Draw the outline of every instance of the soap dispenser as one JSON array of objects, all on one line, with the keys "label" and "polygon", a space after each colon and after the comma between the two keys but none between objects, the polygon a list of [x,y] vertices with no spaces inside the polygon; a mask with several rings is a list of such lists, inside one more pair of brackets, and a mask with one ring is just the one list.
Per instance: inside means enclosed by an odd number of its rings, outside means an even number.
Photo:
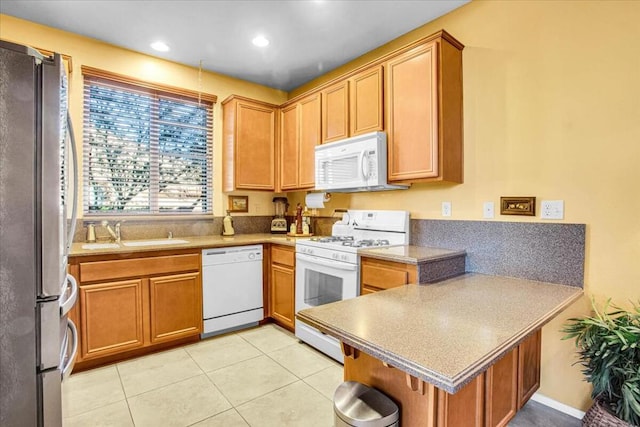
[{"label": "soap dispenser", "polygon": [[223,230],[222,235],[225,236],[233,236],[235,233],[233,226],[233,220],[230,214],[230,210],[227,210],[227,215],[224,217],[223,222]]}]

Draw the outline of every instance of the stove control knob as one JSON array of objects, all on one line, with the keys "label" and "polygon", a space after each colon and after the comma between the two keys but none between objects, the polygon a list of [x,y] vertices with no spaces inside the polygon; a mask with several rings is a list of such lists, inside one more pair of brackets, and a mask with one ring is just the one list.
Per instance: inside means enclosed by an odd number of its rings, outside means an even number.
[{"label": "stove control knob", "polygon": [[334,259],[338,259],[338,254],[334,253],[333,255],[332,253],[332,258]]},{"label": "stove control knob", "polygon": [[347,259],[347,255],[343,254],[341,258],[342,260],[346,261]]}]

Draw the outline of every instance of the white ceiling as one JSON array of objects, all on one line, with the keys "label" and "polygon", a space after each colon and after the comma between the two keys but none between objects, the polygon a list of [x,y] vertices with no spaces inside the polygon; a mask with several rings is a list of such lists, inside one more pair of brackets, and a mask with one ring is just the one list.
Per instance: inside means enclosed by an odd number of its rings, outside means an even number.
[{"label": "white ceiling", "polygon": [[[470,0],[375,0],[371,1],[305,0],[278,1],[132,0],[1,0],[0,12],[9,15],[94,38],[115,45],[197,67],[200,61],[205,69],[287,91],[297,87],[363,54],[468,2]],[[159,53],[149,47],[155,40],[164,40],[172,49],[166,53]],[[270,45],[262,49],[252,45],[251,40],[260,33],[270,40]]]}]

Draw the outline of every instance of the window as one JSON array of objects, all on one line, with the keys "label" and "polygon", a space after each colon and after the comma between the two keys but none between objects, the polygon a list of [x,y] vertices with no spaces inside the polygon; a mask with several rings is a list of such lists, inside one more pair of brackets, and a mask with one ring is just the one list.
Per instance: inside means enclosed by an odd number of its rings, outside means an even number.
[{"label": "window", "polygon": [[181,214],[212,213],[212,113],[215,96],[198,94],[194,92],[146,83],[83,66],[84,86],[83,151],[84,213],[90,215]]}]

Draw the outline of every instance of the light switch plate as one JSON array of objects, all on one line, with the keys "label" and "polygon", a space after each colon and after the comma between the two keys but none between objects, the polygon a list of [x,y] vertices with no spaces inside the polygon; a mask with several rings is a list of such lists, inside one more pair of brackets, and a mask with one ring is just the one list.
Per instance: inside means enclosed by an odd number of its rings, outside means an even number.
[{"label": "light switch plate", "polygon": [[452,207],[451,202],[442,202],[441,211],[442,209],[442,216],[445,217],[451,217],[452,209]]},{"label": "light switch plate", "polygon": [[542,200],[541,203],[541,219],[564,219],[564,204],[563,200]]},{"label": "light switch plate", "polygon": [[495,207],[494,202],[484,202],[483,207],[483,218],[487,219],[491,219],[494,218],[495,214]]}]

